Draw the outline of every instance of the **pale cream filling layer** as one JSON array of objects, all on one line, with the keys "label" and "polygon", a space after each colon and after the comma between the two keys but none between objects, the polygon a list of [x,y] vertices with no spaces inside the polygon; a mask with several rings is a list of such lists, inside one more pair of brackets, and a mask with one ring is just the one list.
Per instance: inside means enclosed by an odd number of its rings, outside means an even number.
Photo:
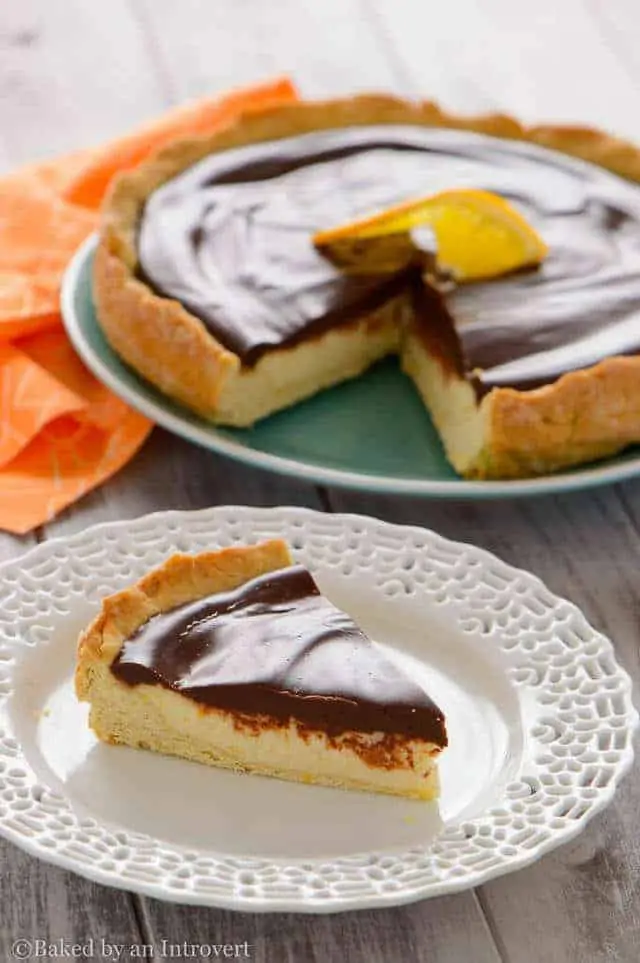
[{"label": "pale cream filling layer", "polygon": [[446,369],[438,358],[431,355],[416,331],[409,331],[404,339],[401,356],[402,368],[414,383],[440,435],[450,462],[459,474],[466,474],[473,465],[477,463],[488,440],[488,427],[487,406],[478,403],[475,391],[469,381]]},{"label": "pale cream filling layer", "polygon": [[398,744],[388,767],[368,764],[349,744],[353,739],[365,754],[376,749],[383,737],[382,733],[347,733],[339,740],[330,740],[323,732],[307,731],[303,737],[293,722],[286,727],[256,729],[234,724],[233,715],[224,711],[205,709],[183,695],[157,686],[141,685],[130,687],[114,678],[108,666],[100,665],[92,670],[88,696],[91,703],[90,724],[101,740],[172,755],[211,765],[310,783],[373,791],[425,799],[434,798],[439,793],[435,760],[440,748],[432,743],[414,739]]},{"label": "pale cream filling layer", "polygon": [[242,427],[248,426],[267,415],[283,409],[326,388],[358,376],[383,357],[398,351],[406,316],[404,299],[399,298],[354,323],[328,331],[322,335],[288,348],[281,348],[268,352],[252,367],[242,368],[228,378],[219,395],[215,422]]}]

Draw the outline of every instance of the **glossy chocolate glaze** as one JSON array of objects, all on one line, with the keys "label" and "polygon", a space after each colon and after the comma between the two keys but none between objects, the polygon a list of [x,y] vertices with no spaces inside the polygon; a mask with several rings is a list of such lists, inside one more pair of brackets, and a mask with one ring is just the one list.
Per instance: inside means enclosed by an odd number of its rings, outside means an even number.
[{"label": "glossy chocolate glaze", "polygon": [[210,155],[156,191],[147,202],[139,229],[140,274],[160,293],[178,299],[205,322],[218,339],[251,366],[267,349],[301,340],[381,304],[415,281],[415,272],[393,279],[344,277],[311,243],[311,234],[409,198],[459,186],[489,189],[509,198],[541,233],[551,250],[542,268],[488,283],[462,286],[446,297],[446,316],[457,337],[460,366],[485,390],[495,385],[532,387],[552,381],[565,371],[586,367],[609,355],[640,353],[640,188],[596,167],[526,143],[506,141],[469,132],[402,126],[376,126],[324,131]]},{"label": "glossy chocolate glaze", "polygon": [[308,570],[297,565],[261,576],[230,592],[205,598],[153,617],[126,641],[111,667],[117,678],[131,685],[144,683],[164,686],[205,705],[251,716],[266,715],[287,725],[291,718],[304,726],[322,730],[331,736],[350,731],[410,736],[446,745],[445,717],[424,691],[389,660],[380,647],[367,638],[351,619],[322,596]]}]

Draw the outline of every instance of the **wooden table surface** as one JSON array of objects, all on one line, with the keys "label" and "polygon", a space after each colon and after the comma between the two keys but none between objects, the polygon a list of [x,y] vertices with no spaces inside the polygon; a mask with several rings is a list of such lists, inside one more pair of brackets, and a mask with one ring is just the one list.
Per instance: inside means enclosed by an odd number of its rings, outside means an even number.
[{"label": "wooden table surface", "polygon": [[[15,0],[0,5],[0,163],[6,168],[111,137],[185,99],[287,72],[305,95],[318,97],[372,89],[436,98],[450,108],[466,111],[504,110],[529,121],[561,121],[597,124],[640,141],[640,8],[637,0],[448,0],[196,0],[113,0],[106,3],[66,0]],[[575,840],[529,868],[469,892],[400,908],[321,917],[244,914],[172,905],[101,887],[29,857],[9,844],[0,843],[0,959],[11,960],[13,941],[20,937],[83,943],[90,937],[114,944],[248,942],[252,959],[269,963],[345,961],[352,963],[595,963],[640,961],[640,850],[638,827],[640,776],[637,768],[625,780],[612,805]],[[447,536],[476,543],[541,576],[553,590],[580,605],[595,626],[613,638],[620,662],[640,682],[639,636],[640,481],[584,493],[525,500],[457,503],[377,497],[318,488],[239,466],[156,429],[142,451],[116,478],[49,525],[22,539],[0,534],[0,559],[15,557],[36,542],[73,532],[97,522],[137,516],[153,510],[239,503],[258,505],[301,504],[327,511],[354,511],[430,527]]]}]

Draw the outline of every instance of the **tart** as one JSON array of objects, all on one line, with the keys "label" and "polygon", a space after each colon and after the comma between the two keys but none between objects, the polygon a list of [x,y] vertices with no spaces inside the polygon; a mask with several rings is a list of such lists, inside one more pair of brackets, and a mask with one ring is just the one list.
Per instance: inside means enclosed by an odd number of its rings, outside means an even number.
[{"label": "tart", "polygon": [[[640,440],[640,283],[636,274],[640,244],[640,187],[640,152],[631,145],[595,131],[564,127],[525,128],[503,115],[464,119],[444,113],[432,104],[407,103],[390,97],[364,96],[348,100],[285,106],[246,116],[216,135],[178,142],[115,181],[106,202],[93,279],[98,320],[113,348],[125,361],[164,392],[215,423],[244,426],[363,371],[385,355],[395,352],[424,400],[456,471],[469,478],[513,478],[541,474],[611,454]],[[314,234],[416,196],[463,187],[486,189],[511,201],[543,237],[550,251],[542,266],[487,282],[459,285],[447,293],[428,283],[413,264],[391,275],[351,276],[330,261],[311,241]]]},{"label": "tart", "polygon": [[286,542],[274,540],[252,546],[223,549],[194,556],[176,555],[129,588],[105,599],[100,613],[80,637],[76,675],[77,697],[90,703],[90,725],[101,740],[177,756],[202,763],[310,783],[429,799],[438,795],[437,756],[447,743],[444,715],[421,688],[343,612],[322,595],[309,571],[292,560]]}]

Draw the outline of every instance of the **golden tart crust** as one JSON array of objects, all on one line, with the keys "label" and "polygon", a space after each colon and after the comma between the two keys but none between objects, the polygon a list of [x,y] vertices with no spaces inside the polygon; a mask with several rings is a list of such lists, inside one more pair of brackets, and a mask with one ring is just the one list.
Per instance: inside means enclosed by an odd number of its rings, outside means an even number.
[{"label": "golden tart crust", "polygon": [[90,693],[93,671],[100,666],[109,666],[120,650],[125,640],[153,616],[211,594],[230,591],[258,576],[290,565],[292,561],[288,547],[284,541],[275,539],[250,547],[232,547],[197,555],[175,554],[132,586],[104,599],[99,613],[80,636],[78,644],[75,683],[78,697],[84,700]]},{"label": "golden tart crust", "polygon": [[[334,383],[356,375],[375,360],[398,348],[400,327],[409,323],[405,304],[397,302],[296,347],[272,350],[249,371],[243,369],[240,358],[221,344],[196,317],[176,301],[158,296],[137,277],[136,230],[146,198],[159,186],[210,153],[324,129],[388,123],[464,129],[507,139],[528,141],[593,163],[640,183],[640,150],[630,143],[597,130],[573,126],[524,126],[512,117],[500,114],[464,117],[445,112],[432,102],[410,102],[378,95],[323,102],[287,105],[245,115],[217,134],[177,141],[148,161],[114,180],[105,202],[99,242],[94,265],[94,294],[99,322],[111,346],[132,367],[168,395],[212,421],[242,426]],[[435,364],[416,337],[409,336],[402,366],[414,379],[443,438],[449,459],[460,473],[469,478],[516,478],[542,474],[614,453],[640,440],[640,356],[610,357],[589,368],[569,372],[543,387],[526,391],[503,387],[494,388],[477,403],[471,387]],[[463,438],[457,423],[452,432],[447,416],[451,389],[457,406],[468,415]],[[280,390],[273,391],[281,369],[287,373]],[[313,371],[316,361],[323,370],[314,382]]]}]

